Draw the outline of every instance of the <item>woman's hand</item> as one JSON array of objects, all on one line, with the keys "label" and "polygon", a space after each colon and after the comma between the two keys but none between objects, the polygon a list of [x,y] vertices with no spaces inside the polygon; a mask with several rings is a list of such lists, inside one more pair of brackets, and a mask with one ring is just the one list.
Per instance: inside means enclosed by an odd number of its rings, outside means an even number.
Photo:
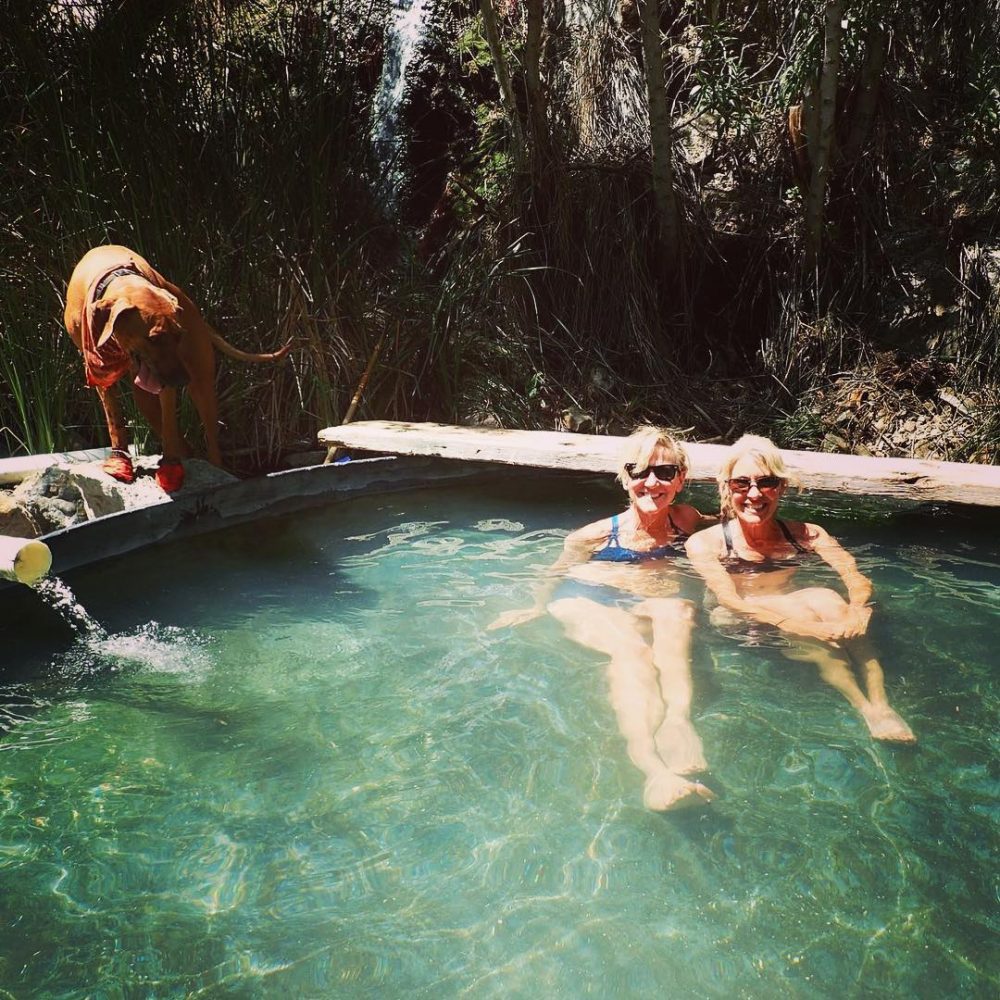
[{"label": "woman's hand", "polygon": [[872,612],[872,608],[861,604],[851,604],[843,621],[844,629],[843,639],[855,638],[864,635],[867,631]]},{"label": "woman's hand", "polygon": [[788,633],[830,642],[853,639],[865,634],[871,617],[871,608],[858,605],[850,605],[844,616],[833,621],[787,618],[775,622],[777,627]]},{"label": "woman's hand", "polygon": [[492,622],[486,626],[487,630],[493,630],[522,624],[540,617],[545,613],[545,609],[533,607],[526,609],[517,609],[504,612]]}]

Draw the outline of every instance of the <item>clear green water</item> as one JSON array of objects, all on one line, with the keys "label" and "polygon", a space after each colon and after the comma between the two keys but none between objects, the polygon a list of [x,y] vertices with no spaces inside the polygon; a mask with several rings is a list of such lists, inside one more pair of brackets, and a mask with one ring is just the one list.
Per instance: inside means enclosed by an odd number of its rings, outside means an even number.
[{"label": "clear green water", "polygon": [[607,700],[601,657],[569,643],[549,618],[503,633],[483,629],[501,610],[526,604],[533,568],[555,557],[566,529],[613,511],[621,494],[603,480],[536,477],[360,500],[141,552],[66,577],[78,598],[110,636],[78,639],[34,593],[9,590],[0,599],[5,655],[0,695],[0,987],[20,997],[870,997],[994,997],[997,993],[997,657],[1000,562],[996,517],[910,517],[822,508],[821,520],[856,552],[881,601],[875,628],[891,699],[922,740],[916,751],[875,746],[847,705],[803,666],[699,626],[695,650],[696,718],[720,798],[706,813],[664,817],[642,809],[640,776],[628,761]]}]

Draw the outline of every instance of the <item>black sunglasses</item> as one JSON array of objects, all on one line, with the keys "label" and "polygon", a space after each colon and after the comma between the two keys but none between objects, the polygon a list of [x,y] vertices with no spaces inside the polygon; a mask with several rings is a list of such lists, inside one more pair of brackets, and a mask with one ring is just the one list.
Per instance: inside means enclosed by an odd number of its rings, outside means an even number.
[{"label": "black sunglasses", "polygon": [[776,489],[784,483],[784,479],[780,477],[772,475],[757,477],[744,477],[732,478],[728,480],[729,489],[733,492],[746,492],[755,484],[759,490],[767,490]]},{"label": "black sunglasses", "polygon": [[625,463],[624,470],[629,477],[634,480],[645,480],[651,471],[656,479],[662,482],[669,482],[673,480],[679,471],[679,466],[671,464],[652,465],[640,470],[636,471],[636,463]]}]

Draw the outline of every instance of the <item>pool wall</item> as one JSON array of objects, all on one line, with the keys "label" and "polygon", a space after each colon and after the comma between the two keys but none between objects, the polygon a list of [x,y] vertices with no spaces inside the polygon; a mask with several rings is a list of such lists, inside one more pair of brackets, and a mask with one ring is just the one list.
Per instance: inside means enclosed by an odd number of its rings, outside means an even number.
[{"label": "pool wall", "polygon": [[[51,574],[57,574],[166,540],[199,534],[248,521],[351,498],[365,492],[387,493],[411,489],[438,482],[512,474],[509,467],[498,467],[490,463],[462,462],[440,458],[384,456],[354,459],[343,464],[318,465],[277,472],[263,477],[230,483],[197,492],[181,491],[160,503],[107,515],[41,536],[52,552]],[[0,591],[19,584],[0,578]]]}]

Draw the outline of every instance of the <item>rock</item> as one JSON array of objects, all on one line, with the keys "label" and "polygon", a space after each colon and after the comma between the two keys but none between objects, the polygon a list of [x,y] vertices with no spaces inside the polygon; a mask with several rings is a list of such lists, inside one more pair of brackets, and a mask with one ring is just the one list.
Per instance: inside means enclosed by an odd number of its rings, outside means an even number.
[{"label": "rock", "polygon": [[831,452],[839,452],[846,453],[850,452],[850,445],[845,439],[834,433],[829,432],[824,435],[822,443],[824,451]]},{"label": "rock", "polygon": [[76,502],[71,501],[58,498],[49,498],[48,502],[51,508],[57,510],[69,519],[75,518],[78,512],[78,506]]},{"label": "rock", "polygon": [[116,487],[121,485],[103,472],[95,462],[52,466],[24,480],[14,491],[15,497],[40,520],[46,524],[46,530],[57,530],[91,518],[125,510],[125,503]]},{"label": "rock", "polygon": [[470,413],[463,422],[465,426],[480,427],[499,429],[502,425],[496,415],[491,412],[484,410],[477,410]]},{"label": "rock", "polygon": [[22,538],[31,538],[36,537],[42,533],[37,524],[30,515],[28,511],[8,493],[0,493],[0,535]]},{"label": "rock", "polygon": [[[239,481],[237,477],[205,460],[192,458],[184,460],[185,482],[181,492],[199,492]],[[155,456],[144,456],[138,463],[149,477],[153,477],[161,456]],[[152,502],[162,502],[170,498],[157,487],[154,479],[149,480],[156,492],[156,499]],[[126,487],[126,491],[140,484],[140,479],[131,487]],[[135,506],[144,506],[148,503],[136,503]]]},{"label": "rock", "polygon": [[569,406],[560,413],[560,421],[562,429],[573,432],[584,433],[592,433],[594,429],[594,421],[592,416],[576,406]]},{"label": "rock", "polygon": [[943,389],[938,392],[938,398],[952,407],[964,416],[969,416],[969,410],[966,404],[953,393]]},{"label": "rock", "polygon": [[[99,462],[69,463],[51,466],[24,480],[10,495],[43,533],[68,527],[74,524],[123,511],[169,502],[171,498],[161,490],[154,477],[160,456],[142,456],[134,459],[136,478],[132,484],[122,483],[105,473]],[[201,492],[223,484],[238,481],[235,477],[203,460],[192,459],[184,461],[185,481],[182,492]]]}]

